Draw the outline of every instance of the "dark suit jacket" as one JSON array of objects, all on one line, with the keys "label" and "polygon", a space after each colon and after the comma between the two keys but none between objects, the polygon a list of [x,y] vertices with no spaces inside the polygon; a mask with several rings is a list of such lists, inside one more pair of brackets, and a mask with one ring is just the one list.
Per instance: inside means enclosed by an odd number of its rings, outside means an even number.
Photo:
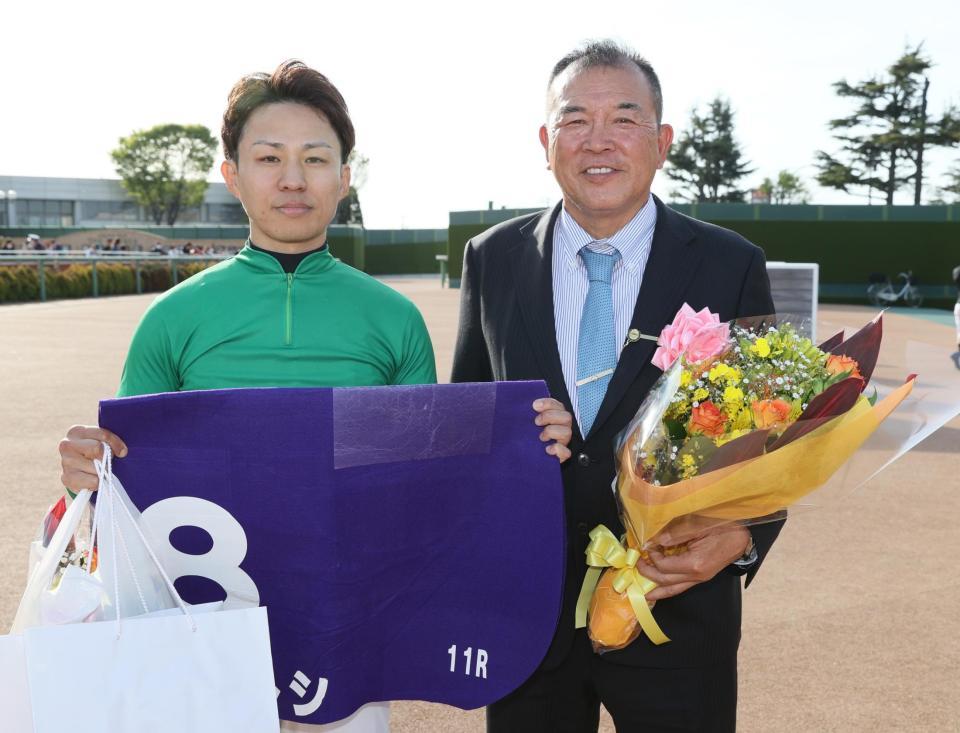
[{"label": "dark suit jacket", "polygon": [[[555,332],[552,283],[552,235],[560,205],[551,210],[501,223],[468,242],[464,253],[459,330],[452,371],[452,382],[472,382],[545,379],[550,393],[572,411],[562,372]],[[659,334],[685,301],[696,309],[708,307],[723,319],[774,313],[763,251],[735,233],[682,215],[657,200],[657,224],[631,325],[645,334]],[[555,637],[542,666],[549,669],[559,664],[569,652],[574,632],[574,607],[586,571],[585,556],[589,530],[602,523],[618,534],[623,531],[611,487],[615,471],[613,448],[615,435],[629,422],[661,372],[650,363],[656,344],[643,340],[625,346],[589,435],[583,437],[576,426],[570,446],[574,456],[562,466],[567,522],[567,567],[562,608]],[[625,649],[604,655],[611,662],[650,667],[686,667],[710,664],[735,653],[740,639],[741,596],[739,569],[732,565],[711,580],[656,605],[655,616],[672,641],[657,648],[644,635]],[[760,559],[748,572],[749,583],[781,528],[780,522],[750,527]]]}]

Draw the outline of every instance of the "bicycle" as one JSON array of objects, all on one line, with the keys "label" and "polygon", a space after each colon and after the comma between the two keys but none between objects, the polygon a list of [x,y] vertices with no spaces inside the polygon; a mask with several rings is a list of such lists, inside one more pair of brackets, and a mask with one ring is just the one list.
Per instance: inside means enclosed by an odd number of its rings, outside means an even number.
[{"label": "bicycle", "polygon": [[890,279],[884,274],[875,274],[870,276],[870,284],[867,289],[867,297],[870,303],[875,306],[887,306],[895,304],[902,298],[906,305],[913,308],[919,308],[923,302],[923,296],[916,285],[912,271],[899,272],[898,278],[904,281],[903,287],[899,291],[895,291]]}]

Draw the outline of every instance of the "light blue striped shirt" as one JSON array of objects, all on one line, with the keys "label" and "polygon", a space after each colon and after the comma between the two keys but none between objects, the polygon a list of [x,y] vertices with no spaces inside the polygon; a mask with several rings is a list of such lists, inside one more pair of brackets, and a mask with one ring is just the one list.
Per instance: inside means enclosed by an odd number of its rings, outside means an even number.
[{"label": "light blue striped shirt", "polygon": [[582,247],[589,245],[592,250],[611,254],[616,248],[621,257],[614,268],[611,283],[614,307],[615,337],[619,355],[630,325],[651,247],[657,218],[655,203],[651,194],[647,202],[627,224],[610,238],[595,241],[563,207],[555,225],[552,261],[554,312],[557,341],[564,379],[578,423],[580,419],[576,385],[578,341],[581,317],[589,286],[587,270],[578,253]]}]

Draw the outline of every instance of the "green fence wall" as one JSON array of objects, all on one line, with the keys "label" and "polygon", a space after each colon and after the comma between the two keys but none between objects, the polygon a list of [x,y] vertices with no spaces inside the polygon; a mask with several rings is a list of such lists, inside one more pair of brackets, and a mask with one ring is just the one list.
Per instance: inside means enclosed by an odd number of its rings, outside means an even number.
[{"label": "green fence wall", "polygon": [[493,209],[473,211],[450,212],[449,216],[448,237],[448,264],[451,287],[458,287],[462,272],[463,253],[467,241],[496,224],[520,216],[540,211],[540,209]]},{"label": "green fence wall", "polygon": [[819,263],[822,299],[838,302],[864,302],[867,283],[871,274],[882,273],[896,280],[898,272],[912,270],[925,294],[928,305],[945,306],[955,302],[956,290],[951,281],[951,269],[960,263],[960,223],[904,222],[821,222],[723,221],[718,223],[736,231],[764,248],[768,260]]},{"label": "green fence wall", "polygon": [[328,228],[328,244],[332,255],[355,268],[361,270],[365,269],[364,234],[363,229],[359,227],[341,227],[336,226]]},{"label": "green fence wall", "polygon": [[386,275],[439,273],[439,265],[435,256],[447,253],[447,229],[380,230],[368,228],[365,232],[365,271],[372,275]]},{"label": "green fence wall", "polygon": [[[928,305],[949,306],[955,301],[956,291],[951,279],[951,269],[960,264],[960,206],[824,206],[808,205],[786,206],[735,204],[672,205],[680,211],[738,232],[764,249],[768,260],[820,263],[821,299],[837,302],[866,302],[865,291],[871,273],[883,273],[895,279],[899,271],[912,270],[923,290]],[[452,284],[456,285],[462,273],[463,248],[468,240],[496,223],[538,210],[518,209],[450,213],[448,257]]]}]

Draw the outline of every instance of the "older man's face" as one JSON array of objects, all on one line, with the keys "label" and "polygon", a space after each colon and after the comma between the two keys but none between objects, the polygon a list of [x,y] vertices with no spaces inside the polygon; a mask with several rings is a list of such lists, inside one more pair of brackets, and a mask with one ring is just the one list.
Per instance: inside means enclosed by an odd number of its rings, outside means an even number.
[{"label": "older man's face", "polygon": [[602,66],[579,71],[574,66],[557,77],[550,89],[547,124],[540,129],[540,137],[551,168],[562,190],[566,208],[582,227],[597,238],[610,236],[627,223],[646,202],[655,173],[664,164],[673,136],[670,125],[658,125],[653,93],[644,74],[632,65],[609,67]]}]

